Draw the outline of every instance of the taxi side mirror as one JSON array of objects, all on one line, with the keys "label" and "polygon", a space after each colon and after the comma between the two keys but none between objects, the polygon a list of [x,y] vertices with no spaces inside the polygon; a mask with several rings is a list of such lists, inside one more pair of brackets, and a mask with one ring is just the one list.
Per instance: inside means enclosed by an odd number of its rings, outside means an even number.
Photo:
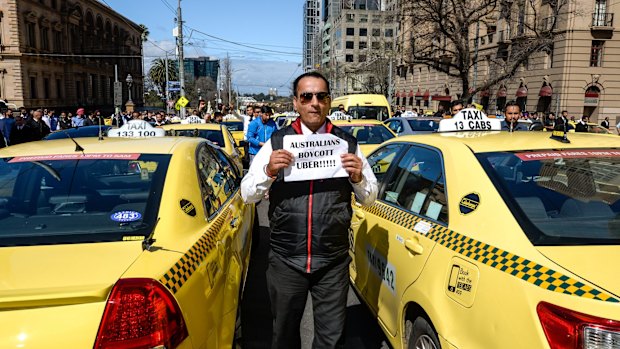
[{"label": "taxi side mirror", "polygon": [[248,144],[248,142],[244,140],[239,140],[238,143],[238,147],[246,147]]}]

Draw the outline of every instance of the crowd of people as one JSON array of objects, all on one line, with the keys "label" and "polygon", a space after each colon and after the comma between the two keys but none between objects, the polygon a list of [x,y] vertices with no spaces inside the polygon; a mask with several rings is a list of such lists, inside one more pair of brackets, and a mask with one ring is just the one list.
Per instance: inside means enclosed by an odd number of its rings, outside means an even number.
[{"label": "crowd of people", "polygon": [[[530,113],[526,111],[521,111],[521,106],[514,101],[510,101],[505,104],[504,112],[496,114],[496,116],[504,119],[508,118],[508,110],[515,110],[514,107],[518,107],[518,119],[530,124],[530,129],[539,130],[545,129],[552,130],[560,123],[566,124],[569,129],[573,129],[577,132],[589,132],[590,117],[585,115],[578,119],[574,116],[569,115],[568,110],[563,110],[557,117],[554,112],[544,113]],[[438,110],[434,112],[422,109],[414,108],[409,109],[405,106],[393,107],[394,113],[393,117],[402,116],[414,117],[423,116],[430,116],[438,118],[444,118],[453,116],[460,110],[464,108],[479,108],[482,106],[471,103],[466,103],[461,100],[456,100],[451,102],[449,109],[445,109],[443,104],[439,105]],[[611,124],[607,116],[599,125],[607,130],[611,130]],[[616,126],[616,130],[620,135],[620,121]]]}]

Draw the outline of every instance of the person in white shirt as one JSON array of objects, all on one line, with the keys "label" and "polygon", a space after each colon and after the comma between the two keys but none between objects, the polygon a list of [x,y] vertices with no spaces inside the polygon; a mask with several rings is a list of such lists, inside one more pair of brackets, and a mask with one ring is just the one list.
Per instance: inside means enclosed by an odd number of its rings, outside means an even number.
[{"label": "person in white shirt", "polygon": [[250,122],[253,120],[254,116],[253,112],[254,110],[253,106],[248,105],[246,108],[245,114],[240,115],[243,119],[243,126],[244,140],[248,141],[247,140],[247,133],[249,126]]},{"label": "person in white shirt", "polygon": [[[266,275],[272,313],[274,317],[271,348],[300,348],[300,324],[308,293],[312,296],[314,323],[322,325],[315,327],[313,348],[333,348],[342,347],[344,342],[344,329],[349,275],[348,230],[352,219],[351,194],[361,205],[373,205],[377,194],[377,181],[368,162],[362,153],[354,137],[332,124],[327,118],[331,102],[329,84],[325,77],[317,72],[309,72],[298,77],[293,84],[294,106],[300,115],[291,125],[274,132],[270,140],[264,144],[257,154],[241,184],[241,195],[247,203],[258,203],[269,191],[270,243],[269,263]],[[330,134],[346,142],[348,151],[340,156],[342,165],[349,177],[284,182],[284,169],[292,165],[294,160],[293,154],[284,148],[284,136],[309,135],[314,134]]]}]

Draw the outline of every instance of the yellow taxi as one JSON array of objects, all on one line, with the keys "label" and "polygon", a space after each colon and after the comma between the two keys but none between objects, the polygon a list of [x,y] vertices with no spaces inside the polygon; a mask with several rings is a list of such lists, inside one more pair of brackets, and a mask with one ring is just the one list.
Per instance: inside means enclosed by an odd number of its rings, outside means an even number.
[{"label": "yellow taxi", "polygon": [[0,348],[231,348],[240,298],[248,268],[254,212],[254,205],[244,205],[239,190],[241,175],[227,154],[200,138],[163,137],[155,139],[87,138],[40,141],[0,149],[0,265]]},{"label": "yellow taxi", "polygon": [[361,150],[364,155],[367,155],[378,147],[382,143],[397,136],[384,124],[380,121],[371,119],[350,119],[348,120],[334,120],[332,123],[347,132],[356,137]]},{"label": "yellow taxi", "polygon": [[355,203],[350,233],[351,253],[350,276],[355,290],[376,316],[393,348],[563,348],[616,348],[620,342],[620,274],[618,266],[620,251],[620,139],[589,134],[495,131],[500,129],[499,119],[489,119],[476,109],[465,109],[454,118],[441,121],[438,134],[399,137],[386,142],[367,157],[381,188],[377,200],[368,208]]},{"label": "yellow taxi", "polygon": [[200,137],[208,140],[212,143],[222,148],[233,160],[236,166],[241,170],[243,169],[242,154],[237,143],[226,126],[222,124],[214,123],[202,123],[199,121],[192,121],[190,116],[185,122],[160,126],[166,131],[166,135],[171,136]]}]

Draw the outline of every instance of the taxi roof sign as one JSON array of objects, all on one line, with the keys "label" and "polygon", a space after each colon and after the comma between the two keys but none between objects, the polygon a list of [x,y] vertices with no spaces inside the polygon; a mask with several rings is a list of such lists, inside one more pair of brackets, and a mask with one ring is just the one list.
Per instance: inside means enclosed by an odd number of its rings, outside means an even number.
[{"label": "taxi roof sign", "polygon": [[334,111],[330,116],[329,114],[328,118],[333,121],[338,120],[351,120],[352,118],[353,117],[349,115],[340,111]]},{"label": "taxi roof sign", "polygon": [[194,115],[192,115],[181,121],[181,124],[202,124],[206,123],[206,121],[198,116]]},{"label": "taxi roof sign", "polygon": [[158,128],[153,127],[151,124],[143,120],[130,120],[121,127],[116,129],[110,129],[108,132],[108,137],[135,138],[162,137],[166,136],[165,135],[165,130]]},{"label": "taxi roof sign", "polygon": [[489,118],[483,112],[474,108],[466,108],[457,113],[455,116],[449,119],[440,120],[438,132],[455,132],[478,131],[501,131],[501,120]]}]

